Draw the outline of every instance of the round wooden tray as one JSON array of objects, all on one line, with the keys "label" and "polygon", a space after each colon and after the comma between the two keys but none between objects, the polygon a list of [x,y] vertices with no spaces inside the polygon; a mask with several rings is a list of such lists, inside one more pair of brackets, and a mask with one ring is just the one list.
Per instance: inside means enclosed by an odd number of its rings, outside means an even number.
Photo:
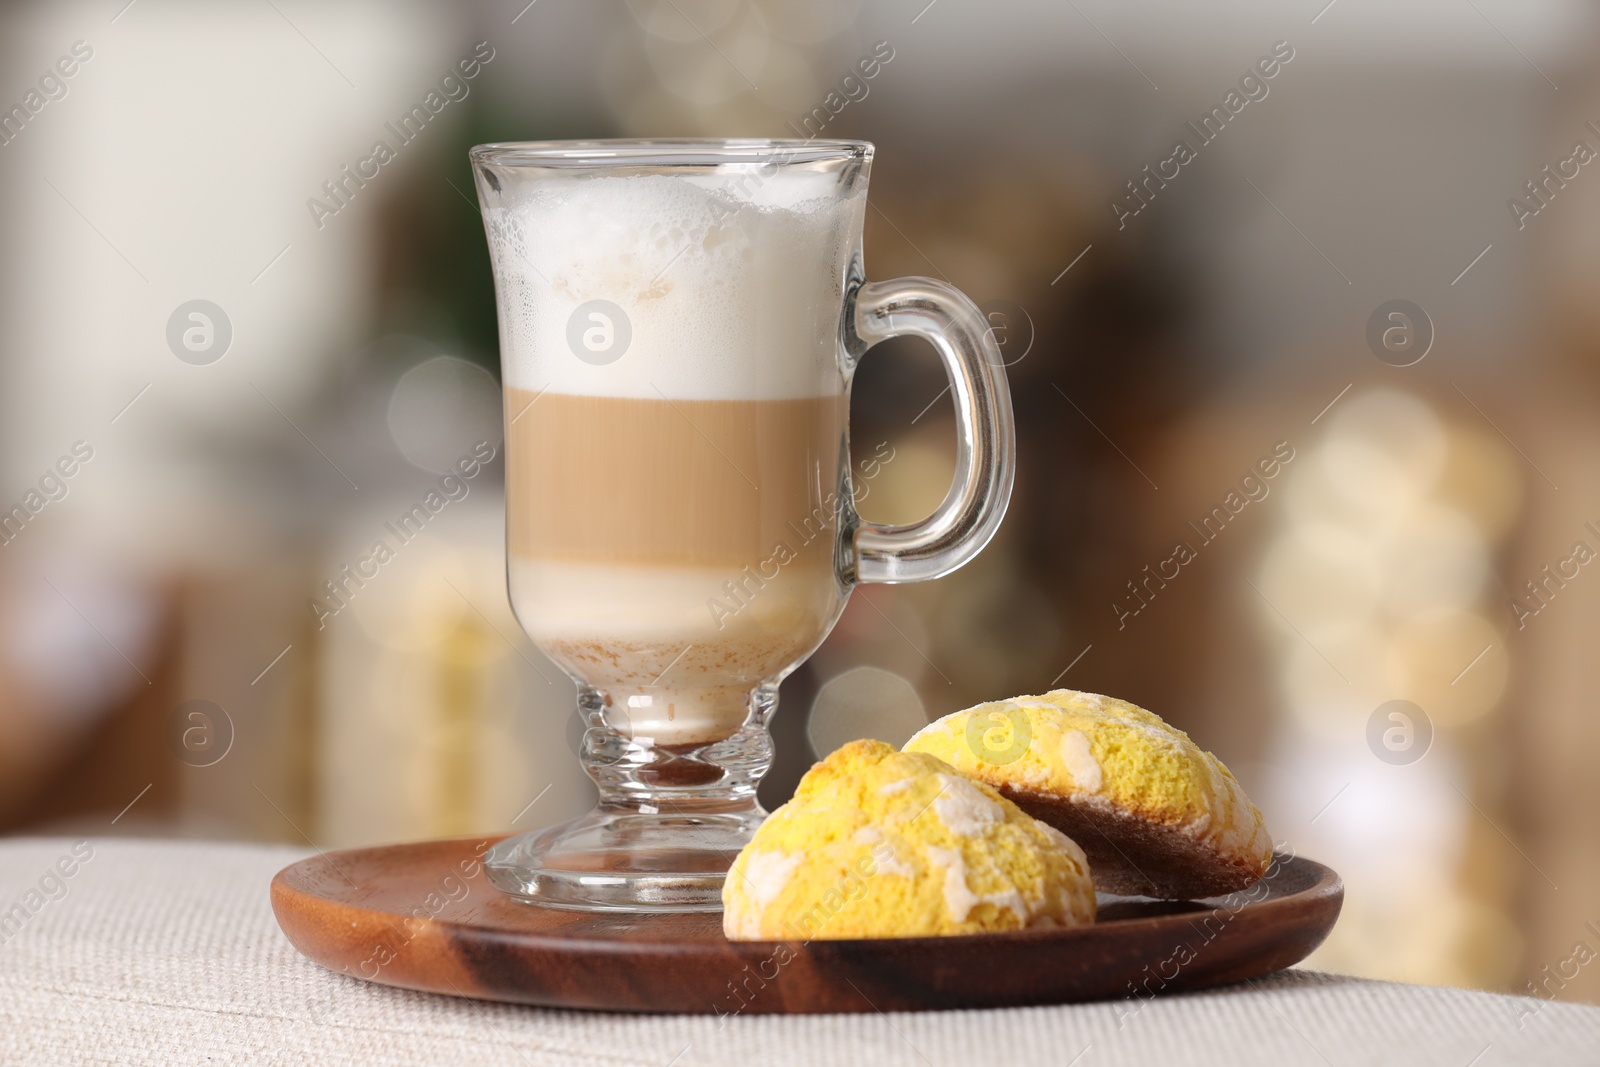
[{"label": "round wooden tray", "polygon": [[462,839],[343,851],[301,861],[276,874],[270,889],[277,922],[298,951],[330,970],[393,986],[485,999],[563,1008],[702,1013],[817,1013],[998,1007],[1152,995],[1256,978],[1302,960],[1323,941],[1339,914],[1344,890],[1336,872],[1309,859],[1281,857],[1268,879],[1241,893],[1211,901],[1176,903],[1115,899],[1102,903],[1099,922],[1087,927],[958,937],[796,942],[730,942],[721,934],[721,914],[589,913],[544,908],[507,897],[486,881],[479,859],[494,839]]}]

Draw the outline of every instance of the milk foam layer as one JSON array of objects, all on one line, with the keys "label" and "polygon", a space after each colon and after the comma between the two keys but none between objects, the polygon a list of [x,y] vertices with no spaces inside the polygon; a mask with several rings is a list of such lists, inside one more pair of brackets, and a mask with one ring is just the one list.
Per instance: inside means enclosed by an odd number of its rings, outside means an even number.
[{"label": "milk foam layer", "polygon": [[[530,182],[507,181],[486,199],[485,217],[498,279],[503,378],[508,386],[570,394],[635,398],[780,399],[835,395],[844,389],[837,355],[844,280],[861,226],[864,194],[840,197],[836,175],[793,170],[763,175],[758,165],[734,164],[696,175],[566,176]],[[619,359],[602,365],[584,361],[569,344],[569,323],[582,304],[598,300],[614,303],[626,315],[632,336]]]}]

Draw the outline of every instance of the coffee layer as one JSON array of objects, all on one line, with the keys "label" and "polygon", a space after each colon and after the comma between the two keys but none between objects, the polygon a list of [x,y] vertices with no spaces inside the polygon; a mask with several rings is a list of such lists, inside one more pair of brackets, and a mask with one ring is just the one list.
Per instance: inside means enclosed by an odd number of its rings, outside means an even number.
[{"label": "coffee layer", "polygon": [[807,532],[833,528],[835,493],[845,447],[846,400],[843,396],[767,401],[649,400],[531,392],[514,388],[506,390],[509,551],[520,555],[608,563],[733,566],[759,563],[783,540],[801,554],[820,552],[831,560],[832,538],[807,538]]}]

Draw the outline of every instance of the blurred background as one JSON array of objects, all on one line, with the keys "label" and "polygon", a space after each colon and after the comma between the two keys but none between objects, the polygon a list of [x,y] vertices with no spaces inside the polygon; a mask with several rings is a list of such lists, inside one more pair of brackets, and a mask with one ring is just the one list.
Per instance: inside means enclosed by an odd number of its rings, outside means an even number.
[{"label": "blurred background", "polygon": [[[3,832],[165,835],[339,845],[530,828],[586,811],[593,794],[577,763],[572,687],[520,633],[504,597],[499,394],[493,288],[465,150],[485,140],[684,135],[864,138],[878,144],[865,246],[871,276],[940,276],[984,305],[1009,364],[1021,450],[1016,495],[1002,532],[980,560],[940,582],[858,592],[829,642],[783,686],[768,807],[781,803],[814,757],[857,735],[901,742],[921,723],[978,701],[1065,686],[1122,696],[1158,712],[1225,759],[1266,813],[1279,845],[1332,864],[1348,882],[1344,918],[1310,965],[1361,975],[1594,999],[1599,901],[1600,660],[1600,331],[1600,70],[1595,6],[1571,0],[1045,3],[1035,0],[488,0],[452,3],[113,0],[6,5],[0,16],[0,808]],[[920,518],[942,497],[953,465],[952,409],[937,362],[915,342],[890,342],[864,362],[852,405],[862,513],[885,522]],[[422,502],[433,518],[370,578],[349,580],[392,521]],[[441,481],[481,441],[497,456],[475,478]]]}]

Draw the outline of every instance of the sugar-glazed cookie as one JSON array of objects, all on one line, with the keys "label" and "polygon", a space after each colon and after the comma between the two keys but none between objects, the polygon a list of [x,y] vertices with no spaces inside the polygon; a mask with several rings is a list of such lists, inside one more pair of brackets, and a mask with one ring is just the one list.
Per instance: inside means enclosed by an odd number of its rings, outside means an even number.
[{"label": "sugar-glazed cookie", "polygon": [[1086,851],[1097,888],[1108,892],[1180,899],[1218,895],[1243,888],[1261,877],[1271,860],[1272,842],[1260,813],[1222,762],[1152,713],[1122,700],[1067,689],[987,703],[943,717],[911,737],[904,750],[937,756],[965,774],[992,785],[1021,808],[1066,834]]},{"label": "sugar-glazed cookie", "polygon": [[1095,897],[1083,851],[1061,833],[1033,819],[988,786],[964,776],[931,755],[901,752],[880,741],[855,741],[834,752],[804,775],[793,799],[772,813],[734,862],[723,891],[725,934],[735,940],[808,940],[951,935],[1085,924],[1094,921]]}]

